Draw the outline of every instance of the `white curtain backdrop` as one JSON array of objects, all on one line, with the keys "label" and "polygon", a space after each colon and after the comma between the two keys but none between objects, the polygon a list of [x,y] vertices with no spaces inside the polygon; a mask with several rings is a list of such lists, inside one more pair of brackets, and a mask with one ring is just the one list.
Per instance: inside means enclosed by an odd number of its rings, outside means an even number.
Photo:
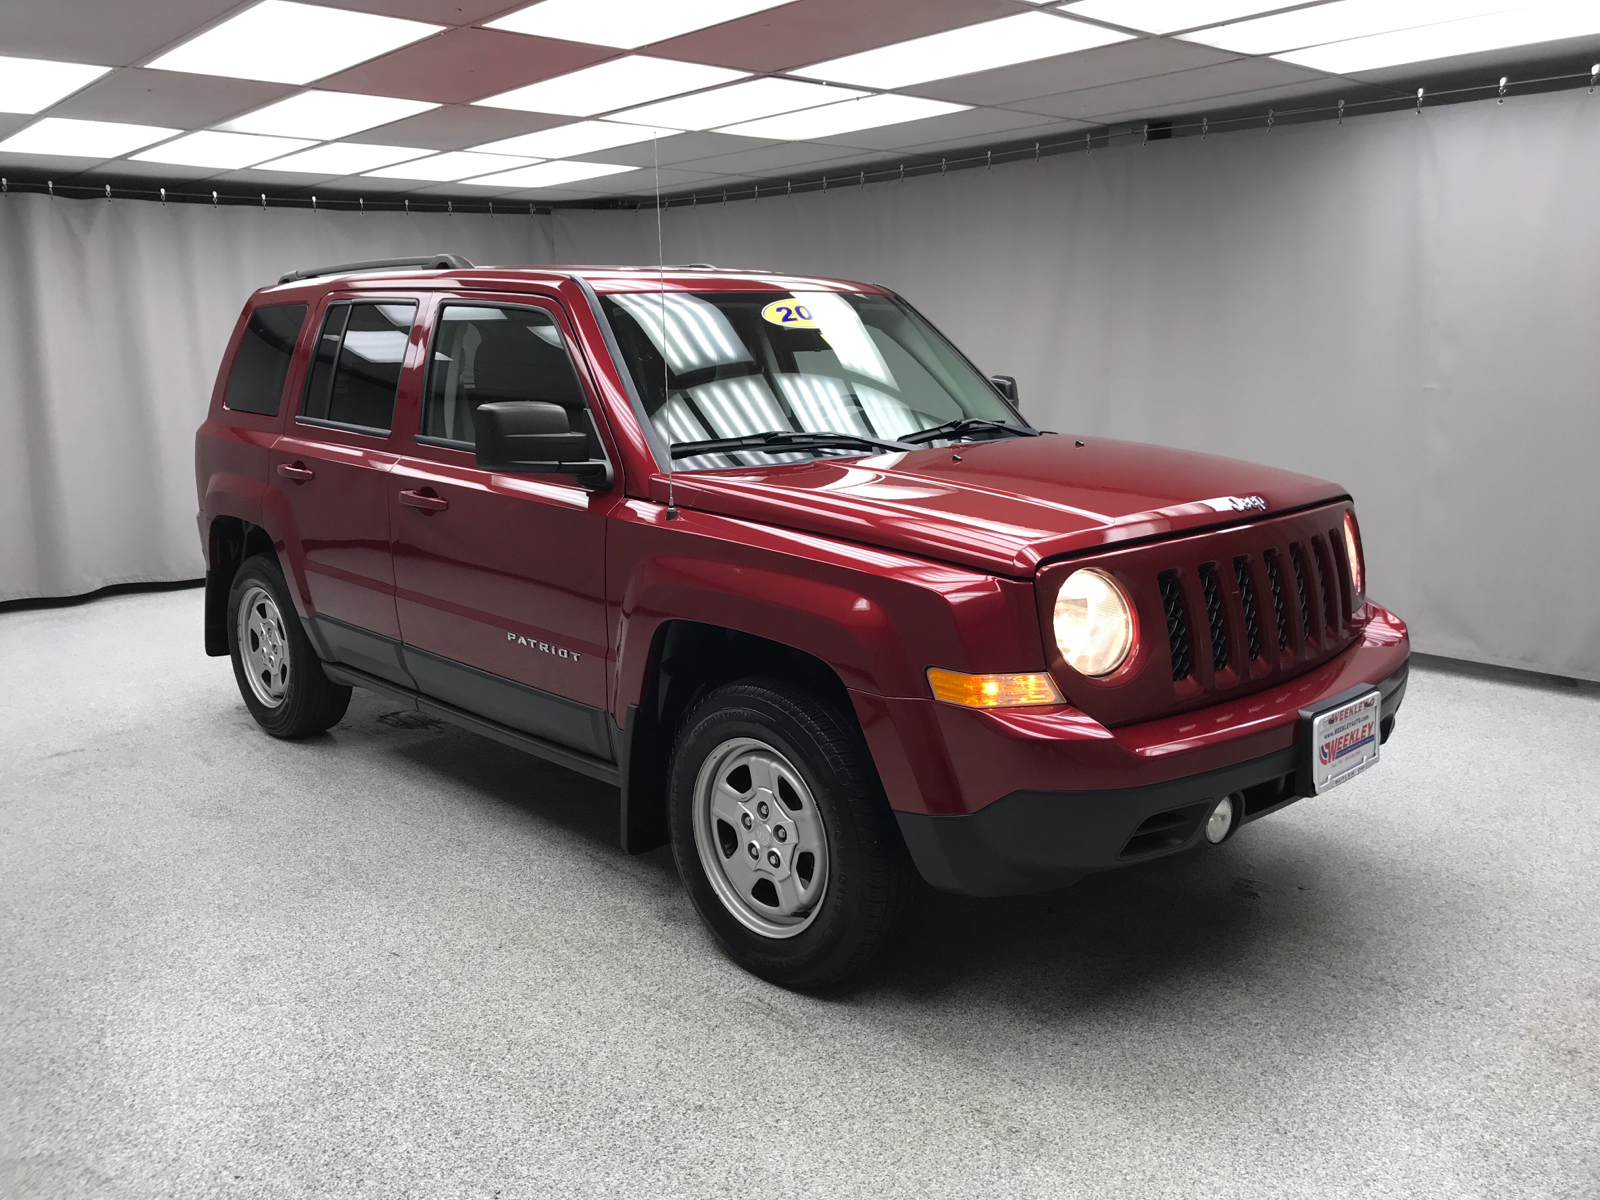
[{"label": "white curtain backdrop", "polygon": [[[860,188],[845,180],[821,194],[672,209],[665,216],[665,258],[871,279],[895,288],[940,325],[986,371],[1018,376],[1025,410],[1044,427],[1160,442],[1281,465],[1338,480],[1358,499],[1374,595],[1408,618],[1419,651],[1600,680],[1600,298],[1600,97],[1577,91],[1266,131],[1162,142]],[[655,213],[569,212],[541,218],[354,215],[55,200],[13,194],[0,208],[0,350],[8,364],[0,442],[0,598],[78,593],[112,582],[192,577],[200,571],[190,448],[228,332],[248,291],[295,265],[394,254],[455,250],[481,262],[655,262]]]}]

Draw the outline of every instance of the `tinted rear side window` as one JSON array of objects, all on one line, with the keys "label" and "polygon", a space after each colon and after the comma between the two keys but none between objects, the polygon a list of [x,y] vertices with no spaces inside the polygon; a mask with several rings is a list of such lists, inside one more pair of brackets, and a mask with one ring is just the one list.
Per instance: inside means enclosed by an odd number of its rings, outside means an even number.
[{"label": "tinted rear side window", "polygon": [[410,302],[336,304],[327,311],[314,358],[301,415],[315,421],[386,433],[391,429],[394,404],[416,305]]},{"label": "tinted rear side window", "polygon": [[234,358],[225,392],[224,406],[230,410],[276,417],[295,346],[307,313],[305,303],[260,307],[251,316]]}]

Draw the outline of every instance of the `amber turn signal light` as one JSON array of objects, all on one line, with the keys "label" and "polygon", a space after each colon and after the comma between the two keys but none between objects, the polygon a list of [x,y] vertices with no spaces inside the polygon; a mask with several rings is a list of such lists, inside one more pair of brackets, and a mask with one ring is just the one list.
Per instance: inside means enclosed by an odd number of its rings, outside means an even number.
[{"label": "amber turn signal light", "polygon": [[930,667],[926,673],[935,698],[942,701],[971,707],[990,708],[1063,704],[1067,703],[1049,673],[995,674],[968,674]]}]

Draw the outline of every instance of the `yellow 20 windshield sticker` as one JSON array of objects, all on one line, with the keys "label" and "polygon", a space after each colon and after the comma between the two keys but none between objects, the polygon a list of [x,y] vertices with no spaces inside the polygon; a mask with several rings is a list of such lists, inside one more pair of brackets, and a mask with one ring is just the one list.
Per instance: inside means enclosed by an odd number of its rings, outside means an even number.
[{"label": "yellow 20 windshield sticker", "polygon": [[772,324],[795,329],[819,329],[808,307],[791,298],[773,302],[765,306],[762,311],[762,318]]}]

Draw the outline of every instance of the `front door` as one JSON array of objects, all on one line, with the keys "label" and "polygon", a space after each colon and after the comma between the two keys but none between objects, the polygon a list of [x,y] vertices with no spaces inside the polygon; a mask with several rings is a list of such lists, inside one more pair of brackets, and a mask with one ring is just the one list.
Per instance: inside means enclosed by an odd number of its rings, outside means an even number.
[{"label": "front door", "polygon": [[604,585],[606,514],[620,490],[591,493],[568,476],[500,474],[479,470],[475,463],[472,414],[480,403],[539,399],[567,407],[572,428],[590,430],[592,457],[604,457],[587,390],[568,350],[571,336],[560,306],[523,297],[503,303],[443,301],[436,312],[414,445],[398,458],[388,478],[397,605],[406,662],[421,692],[504,725],[605,759],[613,757],[605,720],[607,661]]},{"label": "front door", "polygon": [[324,653],[355,668],[410,686],[395,646],[400,636],[390,544],[387,480],[395,461],[392,428],[396,396],[417,309],[414,299],[367,302],[334,301],[323,312],[319,338],[295,420],[275,443],[269,457],[270,504],[281,504],[289,558],[311,619],[311,631]]}]

